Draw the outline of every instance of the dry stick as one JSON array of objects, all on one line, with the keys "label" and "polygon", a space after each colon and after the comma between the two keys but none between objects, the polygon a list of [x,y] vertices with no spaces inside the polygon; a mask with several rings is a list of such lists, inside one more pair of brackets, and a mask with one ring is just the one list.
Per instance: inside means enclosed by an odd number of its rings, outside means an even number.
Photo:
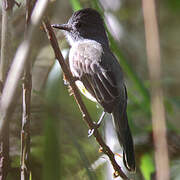
[{"label": "dry stick", "polygon": [[114,157],[114,155],[112,151],[110,149],[104,142],[99,132],[95,126],[83,102],[79,92],[75,84],[74,78],[73,77],[69,69],[66,64],[62,55],[55,35],[48,20],[46,18],[43,23],[44,27],[51,44],[55,54],[56,59],[58,60],[67,81],[69,82],[70,86],[72,89],[75,100],[79,107],[82,114],[83,118],[88,125],[90,129],[94,129],[94,133],[93,134],[97,141],[101,147],[103,152],[108,156],[115,171],[114,175],[115,177],[120,176],[124,179],[128,180],[128,178],[123,172],[121,169],[121,168],[117,163]]},{"label": "dry stick", "polygon": [[[30,176],[30,133],[30,127],[31,107],[31,97],[32,81],[31,68],[32,64],[29,58],[25,67],[23,78],[23,82],[22,86],[23,90],[22,94],[23,100],[23,107],[22,120],[21,139],[21,180],[29,180]],[[31,13],[32,11],[31,0],[26,0],[26,14],[25,33],[25,37],[26,39],[28,29],[30,22]]]},{"label": "dry stick", "polygon": [[144,21],[145,26],[146,44],[147,48],[148,64],[151,86],[151,105],[152,115],[153,135],[155,147],[155,152],[156,172],[156,176],[158,180],[169,180],[169,168],[168,149],[166,137],[166,133],[165,112],[163,102],[163,93],[161,85],[161,66],[160,49],[159,38],[157,21],[155,7],[155,1],[153,0],[142,0],[143,5]]},{"label": "dry stick", "polygon": [[[3,0],[2,3],[2,26],[1,43],[1,47],[0,74],[0,79],[1,87],[0,94],[2,93],[2,89],[6,78],[10,63],[11,59],[11,50],[12,50],[10,41],[11,33],[11,22],[12,10],[14,3],[14,1],[12,0]],[[3,127],[3,132],[1,136],[0,137],[0,180],[2,180],[6,179],[6,175],[7,176],[10,164],[9,161],[9,124],[8,122],[4,128]]]}]

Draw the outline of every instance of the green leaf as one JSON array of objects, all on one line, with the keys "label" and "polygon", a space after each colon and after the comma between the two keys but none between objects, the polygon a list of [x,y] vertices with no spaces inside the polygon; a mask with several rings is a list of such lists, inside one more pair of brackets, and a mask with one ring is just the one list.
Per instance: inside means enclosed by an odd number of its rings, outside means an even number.
[{"label": "green leaf", "polygon": [[151,179],[151,175],[155,170],[154,163],[152,157],[152,155],[151,155],[147,153],[148,154],[144,154],[141,158],[140,167],[140,169],[143,175],[145,180],[149,180]]},{"label": "green leaf", "polygon": [[57,117],[53,117],[54,115],[53,109],[52,112],[49,111],[46,116],[45,123],[45,127],[44,129],[45,133],[44,154],[43,173],[43,179],[46,180],[56,179],[60,179],[60,156],[59,143],[57,129],[58,129],[57,122],[56,122],[58,118]]},{"label": "green leaf", "polygon": [[29,180],[32,180],[32,172],[30,172],[30,175]]},{"label": "green leaf", "polygon": [[79,1],[77,0],[70,0],[70,1],[73,11],[76,11],[82,9],[82,7]]},{"label": "green leaf", "polygon": [[[47,81],[46,88],[46,94],[45,99],[46,105],[44,109],[45,114],[44,115],[44,151],[43,174],[43,178],[44,180],[48,180],[55,179],[60,180],[60,173],[61,167],[60,158],[59,131],[60,126],[58,117],[59,113],[59,103],[58,101],[60,96],[60,74],[56,73],[55,74],[51,73],[50,73]],[[57,74],[59,75],[59,77],[58,78]]]}]

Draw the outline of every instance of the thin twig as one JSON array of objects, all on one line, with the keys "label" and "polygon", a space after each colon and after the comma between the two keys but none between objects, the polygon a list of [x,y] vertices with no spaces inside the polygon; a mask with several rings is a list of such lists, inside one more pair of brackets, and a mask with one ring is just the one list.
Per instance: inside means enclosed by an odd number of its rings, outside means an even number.
[{"label": "thin twig", "polygon": [[158,29],[156,13],[155,9],[155,1],[153,0],[142,0],[143,9],[144,17],[145,30],[146,40],[147,51],[148,63],[149,72],[150,76],[151,88],[151,104],[152,116],[153,134],[155,149],[156,174],[156,179],[161,180],[169,180],[170,177],[169,168],[168,149],[166,136],[166,132],[165,113],[163,101],[163,92],[161,84],[161,64],[160,49]]},{"label": "thin twig", "polygon": [[121,176],[123,179],[127,179],[128,180],[128,178],[123,172],[121,169],[121,168],[117,163],[114,157],[114,154],[110,149],[105,143],[100,134],[98,130],[95,126],[84,104],[81,97],[79,92],[75,84],[74,78],[73,77],[67,65],[66,64],[62,55],[55,35],[47,18],[43,21],[44,28],[46,32],[51,44],[55,54],[55,56],[61,66],[63,73],[64,71],[65,78],[69,83],[72,89],[75,100],[79,107],[82,114],[83,118],[88,125],[90,129],[94,129],[94,133],[93,134],[99,144],[102,149],[103,152],[108,156],[115,171],[114,175],[117,177],[117,176]]},{"label": "thin twig", "polygon": [[[11,34],[11,22],[12,10],[14,3],[14,1],[12,0],[3,0],[2,3],[2,22],[1,47],[0,74],[0,81],[3,89],[3,86],[7,75],[10,64],[11,58],[11,49],[12,51],[11,44],[11,38],[10,40]],[[0,137],[0,180],[2,180],[6,179],[6,175],[7,176],[10,164],[9,163],[9,124],[8,122],[4,128],[3,127],[3,132],[1,136]],[[1,90],[0,94],[2,93],[2,88]]]},{"label": "thin twig", "polygon": [[[23,93],[22,95],[23,99],[23,109],[22,120],[21,139],[21,180],[29,180],[30,176],[30,133],[30,127],[31,107],[31,97],[32,81],[31,68],[32,64],[29,58],[25,67],[23,78],[23,85],[22,83]],[[25,33],[25,38],[26,38],[30,21],[31,14],[32,10],[32,7],[31,0],[26,0],[26,14]]]}]

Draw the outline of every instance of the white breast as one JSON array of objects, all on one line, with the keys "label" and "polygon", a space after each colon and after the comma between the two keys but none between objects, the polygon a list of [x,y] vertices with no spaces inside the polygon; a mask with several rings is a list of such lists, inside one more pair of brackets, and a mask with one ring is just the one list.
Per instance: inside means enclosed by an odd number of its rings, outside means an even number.
[{"label": "white breast", "polygon": [[[69,63],[71,71],[72,72],[74,76],[79,76],[78,74],[73,67],[73,59],[75,59],[81,61],[87,61],[85,60],[92,61],[100,61],[103,51],[101,44],[93,40],[86,39],[84,40],[78,41],[73,43],[71,49],[70,48],[69,59]],[[78,59],[79,56],[84,57]]]},{"label": "white breast", "polygon": [[[83,40],[81,41],[80,41],[72,43],[72,46],[70,50],[69,57],[69,61],[70,69],[73,75],[73,76],[80,77],[81,75],[76,70],[74,67],[74,61],[84,61],[84,63],[88,62],[89,61],[96,61],[96,62],[100,61],[103,51],[101,44],[93,40]],[[76,81],[76,84],[77,86],[80,90],[82,94],[86,96],[86,97],[92,101],[97,102],[95,98],[87,91],[85,87],[81,81]]]}]

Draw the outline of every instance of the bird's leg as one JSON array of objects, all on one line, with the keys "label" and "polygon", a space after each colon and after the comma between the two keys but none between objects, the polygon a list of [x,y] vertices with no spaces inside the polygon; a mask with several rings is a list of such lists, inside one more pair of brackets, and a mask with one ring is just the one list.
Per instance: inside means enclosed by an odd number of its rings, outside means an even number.
[{"label": "bird's leg", "polygon": [[94,130],[99,128],[102,122],[102,120],[103,120],[106,113],[106,112],[103,111],[102,116],[101,114],[100,118],[96,124],[94,121],[94,128],[93,129],[89,129],[88,132],[88,137],[92,136],[94,132]]},{"label": "bird's leg", "polygon": [[102,120],[103,120],[106,113],[106,112],[103,111],[103,112],[99,120],[96,125],[99,127],[100,127],[101,122],[102,124]]},{"label": "bird's leg", "polygon": [[[70,86],[69,81],[68,82],[64,75],[63,74],[63,77],[64,85],[69,86],[69,84]],[[78,77],[74,77],[73,75],[73,81],[76,82],[78,80],[80,79]]]}]

